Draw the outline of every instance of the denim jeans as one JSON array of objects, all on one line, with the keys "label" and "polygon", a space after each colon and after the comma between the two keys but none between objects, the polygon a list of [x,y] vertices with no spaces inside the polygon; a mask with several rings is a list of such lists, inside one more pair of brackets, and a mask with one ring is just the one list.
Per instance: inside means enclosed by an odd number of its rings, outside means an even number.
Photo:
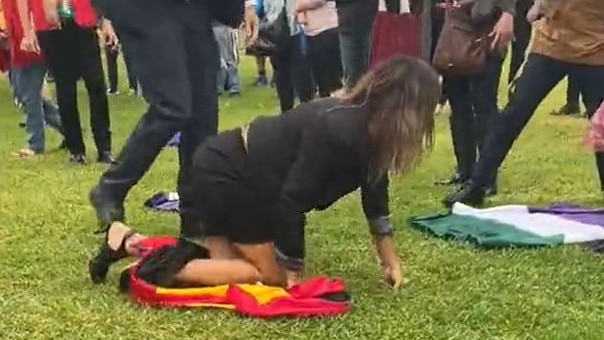
[{"label": "denim jeans", "polygon": [[220,94],[226,90],[230,93],[234,94],[236,93],[240,93],[240,89],[239,74],[238,68],[236,64],[228,63],[224,63],[220,68],[217,75],[217,93]]},{"label": "denim jeans", "polygon": [[339,40],[343,74],[346,87],[350,88],[354,86],[359,79],[368,69],[371,50],[372,33],[372,29],[360,29],[340,30],[339,33]]},{"label": "denim jeans", "polygon": [[15,78],[16,92],[23,101],[26,114],[26,127],[28,134],[28,145],[30,149],[37,153],[43,153],[45,150],[45,123],[56,130],[61,133],[62,129],[57,107],[43,98],[41,93],[47,69],[45,65],[41,63],[36,63],[25,67],[13,69]]},{"label": "denim jeans", "polygon": [[[484,154],[477,163],[472,175],[472,182],[477,186],[486,185],[490,176],[497,172],[512,146],[542,101],[565,76],[576,79],[577,88],[581,92],[589,117],[593,115],[604,98],[604,93],[601,86],[604,82],[604,66],[593,66],[569,63],[561,61],[542,55],[531,53],[528,57],[524,68],[513,94],[502,115],[498,116],[491,133],[487,140]],[[597,152],[595,156],[602,190],[604,190],[604,153]]]}]

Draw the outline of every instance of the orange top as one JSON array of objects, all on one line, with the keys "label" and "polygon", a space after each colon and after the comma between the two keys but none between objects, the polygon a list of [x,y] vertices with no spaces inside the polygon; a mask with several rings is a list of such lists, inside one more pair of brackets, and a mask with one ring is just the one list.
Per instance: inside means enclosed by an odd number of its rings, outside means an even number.
[{"label": "orange top", "polygon": [[550,57],[561,61],[585,65],[604,66],[604,0],[565,0],[552,3],[546,14],[544,20],[536,29],[533,43],[532,52]]}]

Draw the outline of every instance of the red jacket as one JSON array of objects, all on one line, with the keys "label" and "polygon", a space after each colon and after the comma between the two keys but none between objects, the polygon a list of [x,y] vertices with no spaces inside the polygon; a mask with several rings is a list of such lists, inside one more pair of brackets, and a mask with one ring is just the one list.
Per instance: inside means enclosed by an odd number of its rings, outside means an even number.
[{"label": "red jacket", "polygon": [[[72,3],[75,15],[75,21],[78,26],[85,28],[91,28],[96,26],[98,18],[91,4],[91,0],[72,0]],[[29,0],[31,10],[35,28],[36,31],[45,31],[59,28],[57,26],[51,24],[46,20],[44,11],[43,0]]]},{"label": "red jacket", "polygon": [[10,63],[11,67],[19,68],[22,67],[26,67],[34,63],[41,63],[45,61],[43,55],[31,53],[21,50],[20,46],[24,35],[17,8],[16,0],[1,0],[4,10],[4,14],[7,25],[7,31],[9,39]]}]

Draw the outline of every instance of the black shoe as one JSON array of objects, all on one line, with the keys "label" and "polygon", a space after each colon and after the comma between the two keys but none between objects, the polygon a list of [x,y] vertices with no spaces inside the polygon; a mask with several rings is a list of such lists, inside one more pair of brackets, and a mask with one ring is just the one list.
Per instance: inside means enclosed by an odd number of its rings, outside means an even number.
[{"label": "black shoe", "polygon": [[449,179],[438,181],[434,184],[439,185],[462,185],[466,182],[467,182],[469,178],[458,173],[454,173]]},{"label": "black shoe", "polygon": [[70,157],[69,162],[73,164],[80,165],[84,165],[87,163],[86,160],[86,156],[83,154],[72,154]]},{"label": "black shoe", "polygon": [[485,196],[485,190],[479,187],[477,187],[471,184],[468,184],[460,189],[456,192],[449,195],[442,201],[444,205],[449,208],[453,206],[457,202],[465,204],[472,206],[481,206],[484,202]]},{"label": "black shoe", "polygon": [[566,104],[557,110],[551,112],[550,114],[556,116],[563,116],[576,115],[580,114],[580,109],[578,105],[573,105]]},{"label": "black shoe", "polygon": [[59,150],[65,150],[67,149],[66,142],[64,139],[59,145],[57,148]]},{"label": "black shoe", "polygon": [[104,151],[100,153],[97,160],[99,163],[108,164],[115,164],[115,161],[110,151]]},{"label": "black shoe", "polygon": [[487,188],[483,191],[485,192],[485,197],[489,197],[496,196],[498,192],[498,190],[497,185],[493,185],[486,187]]},{"label": "black shoe", "polygon": [[99,225],[103,228],[105,228],[113,222],[125,222],[125,213],[122,201],[118,201],[103,193],[100,188],[97,186],[92,189],[89,195],[89,200],[95,211]]},{"label": "black shoe", "polygon": [[89,268],[89,274],[92,282],[96,284],[100,284],[105,282],[107,274],[111,265],[128,256],[125,246],[128,239],[136,233],[133,229],[126,233],[120,243],[120,246],[115,250],[110,247],[108,240],[110,226],[96,233],[105,233],[104,243],[100,246],[96,256],[89,260],[88,264]]}]

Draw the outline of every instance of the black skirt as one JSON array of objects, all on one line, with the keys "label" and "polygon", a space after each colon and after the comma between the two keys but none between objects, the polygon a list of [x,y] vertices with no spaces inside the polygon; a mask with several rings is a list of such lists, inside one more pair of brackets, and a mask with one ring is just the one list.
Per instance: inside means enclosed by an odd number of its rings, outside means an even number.
[{"label": "black skirt", "polygon": [[244,244],[257,244],[275,241],[269,221],[269,206],[260,192],[257,184],[247,162],[247,154],[243,144],[240,128],[232,131],[225,132],[213,138],[199,148],[194,155],[194,161],[190,184],[184,192],[195,208],[191,211],[199,222],[199,235],[184,235],[190,237],[198,237],[219,236],[226,237],[230,242]]}]

